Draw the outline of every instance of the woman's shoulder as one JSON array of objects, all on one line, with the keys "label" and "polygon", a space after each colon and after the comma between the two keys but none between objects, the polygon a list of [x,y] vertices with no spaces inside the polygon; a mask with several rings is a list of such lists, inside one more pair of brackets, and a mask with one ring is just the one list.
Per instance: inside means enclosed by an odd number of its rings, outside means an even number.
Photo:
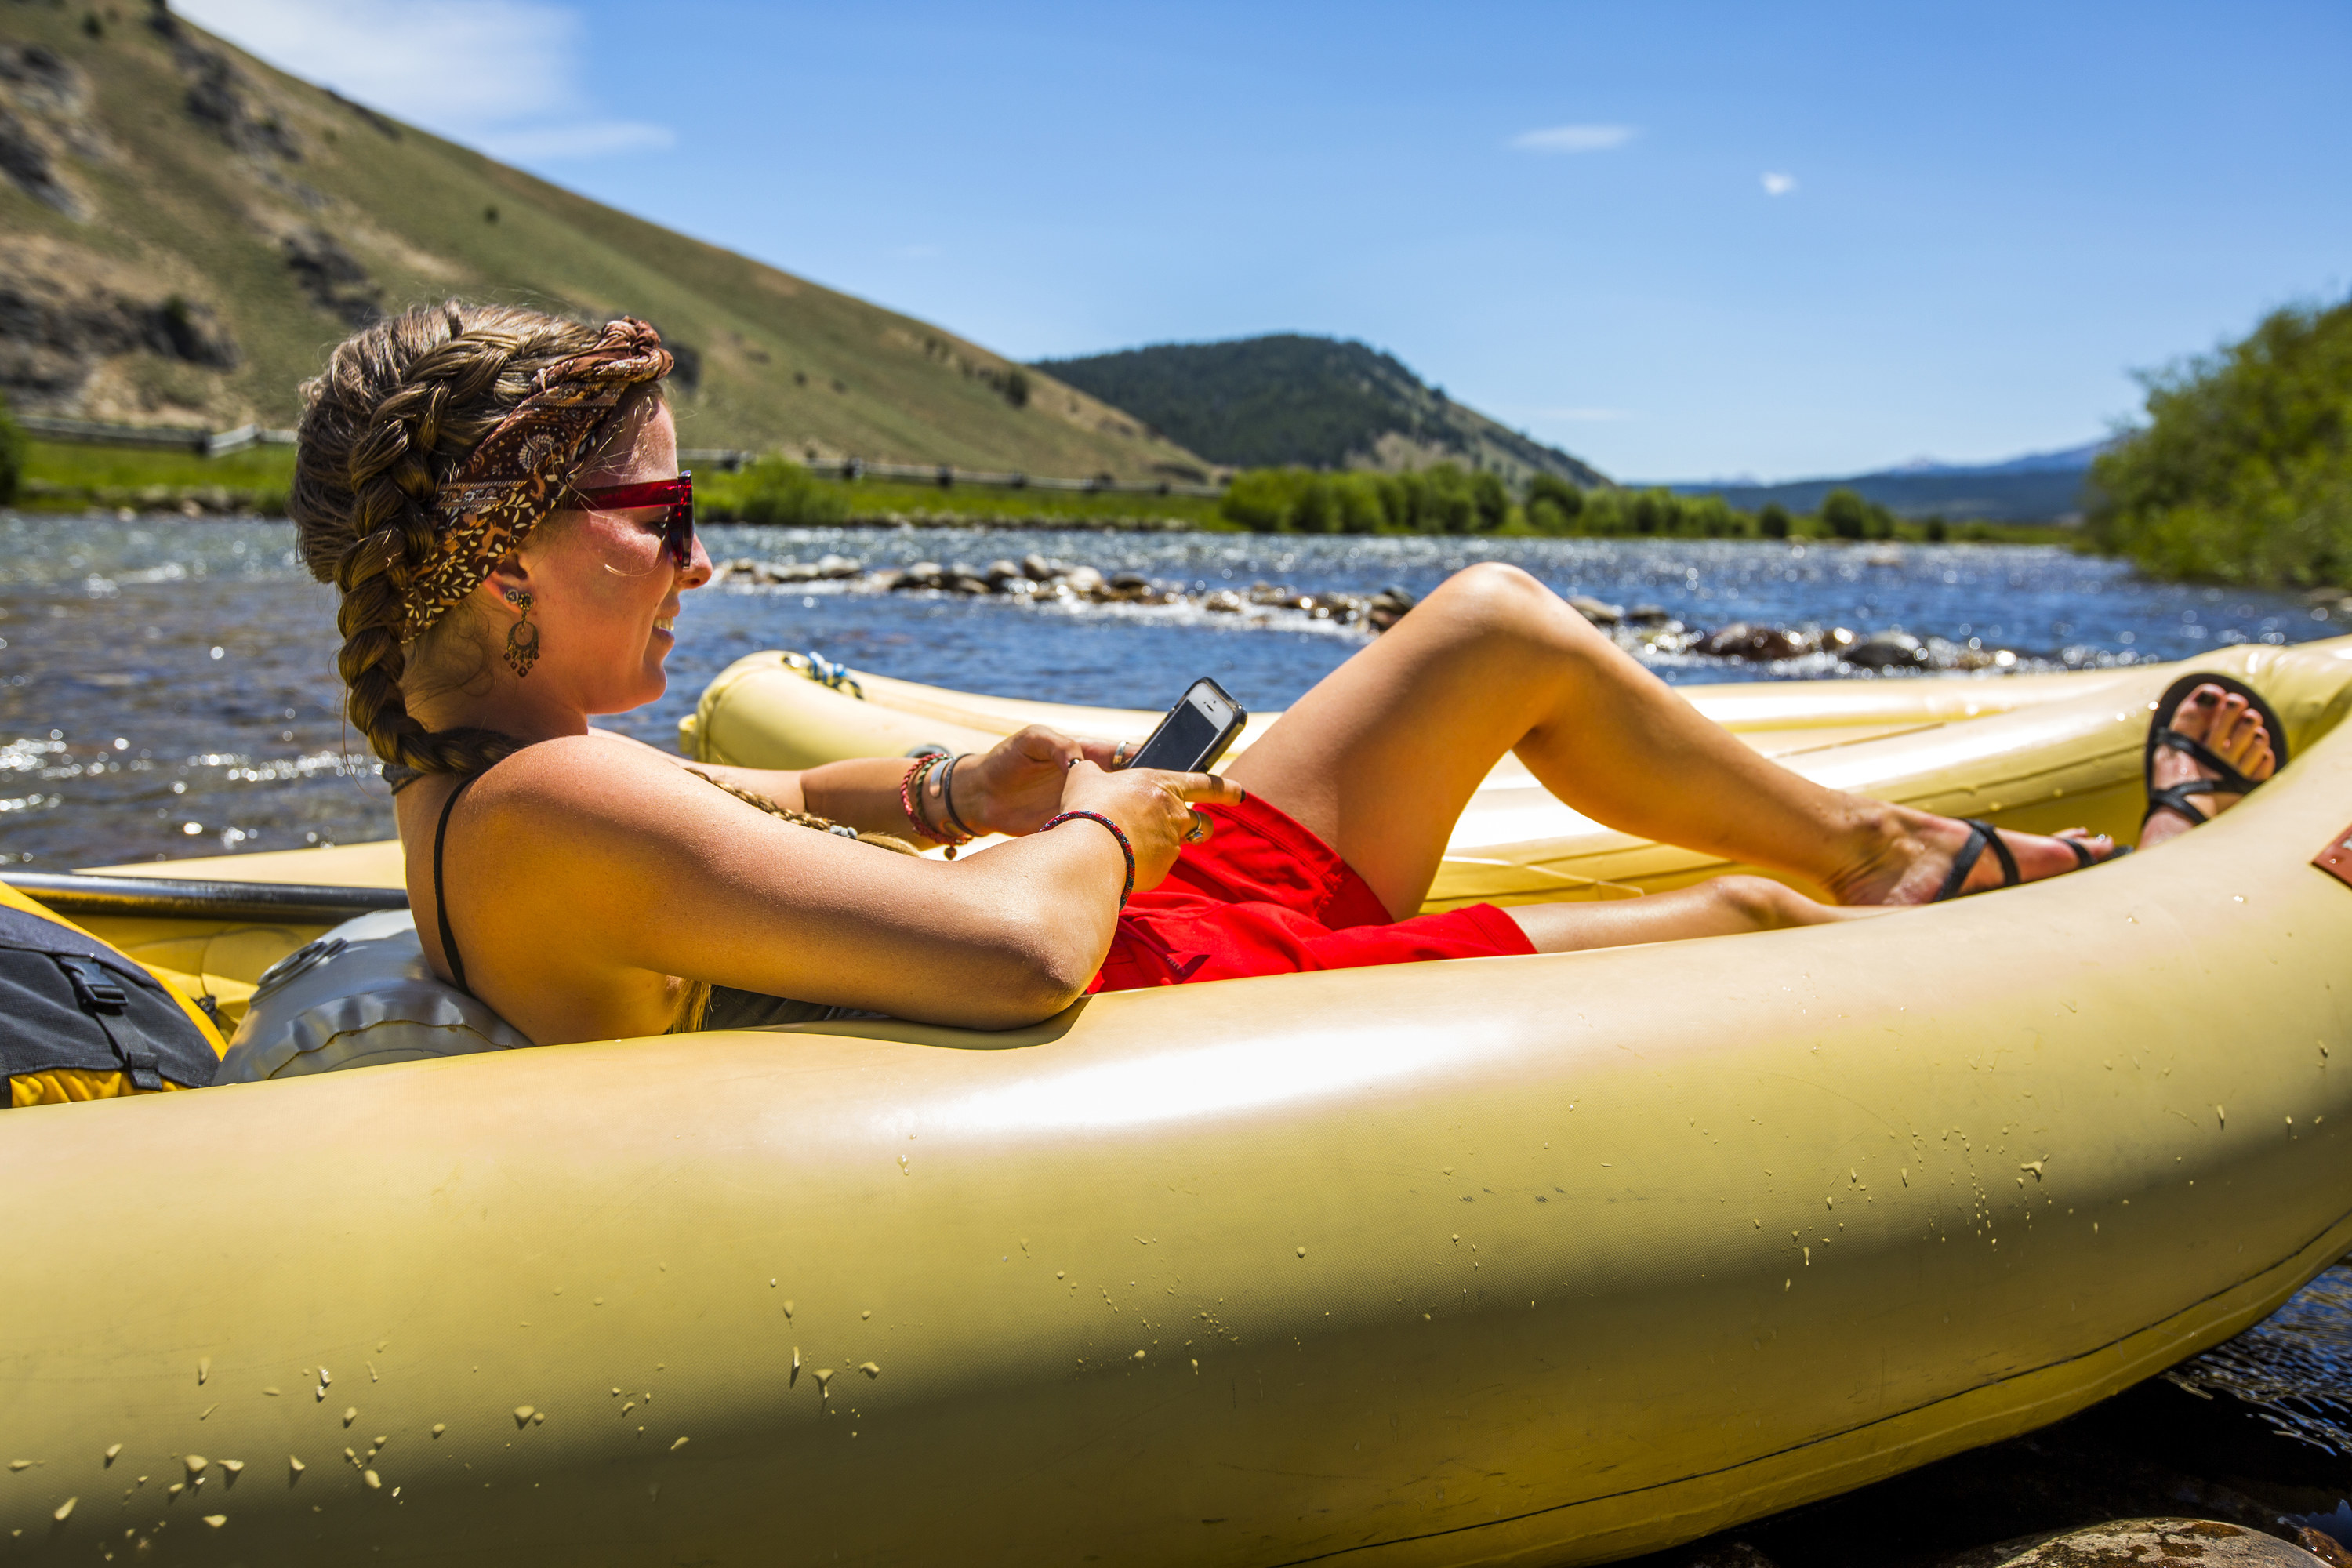
[{"label": "woman's shoulder", "polygon": [[499,813],[546,814],[562,820],[599,817],[619,805],[640,811],[649,800],[672,795],[687,796],[709,788],[686,772],[681,763],[641,742],[607,731],[592,731],[586,734],[559,737],[526,745],[479,776],[471,788],[480,807]]}]

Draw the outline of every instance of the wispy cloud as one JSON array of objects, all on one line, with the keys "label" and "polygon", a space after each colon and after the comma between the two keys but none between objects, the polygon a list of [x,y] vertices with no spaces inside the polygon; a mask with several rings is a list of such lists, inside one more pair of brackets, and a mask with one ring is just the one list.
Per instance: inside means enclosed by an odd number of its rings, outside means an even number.
[{"label": "wispy cloud", "polygon": [[375,108],[503,158],[534,162],[590,158],[674,144],[675,134],[664,126],[599,115],[585,84],[578,13],[547,0],[346,0],[331,5],[310,0],[174,0],[175,10],[277,65]]},{"label": "wispy cloud", "polygon": [[1769,196],[1777,197],[1790,194],[1798,188],[1798,183],[1795,177],[1790,174],[1779,172],[1766,172],[1760,177],[1762,186]]},{"label": "wispy cloud", "polygon": [[1618,124],[1571,124],[1527,131],[1510,139],[1507,145],[1516,150],[1547,153],[1571,153],[1607,151],[1624,145],[1639,134],[1638,128]]}]

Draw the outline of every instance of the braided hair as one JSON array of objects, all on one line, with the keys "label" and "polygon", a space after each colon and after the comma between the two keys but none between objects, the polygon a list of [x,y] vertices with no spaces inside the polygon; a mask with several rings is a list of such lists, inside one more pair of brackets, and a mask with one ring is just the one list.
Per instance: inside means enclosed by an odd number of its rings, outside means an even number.
[{"label": "braided hair", "polygon": [[[599,329],[531,310],[452,303],[412,310],[352,336],[335,350],[323,374],[304,384],[294,479],[288,502],[304,561],[318,580],[334,584],[341,596],[337,626],[344,639],[338,658],[351,721],[383,761],[423,773],[476,773],[520,748],[515,739],[484,727],[432,731],[410,714],[401,684],[411,653],[400,637],[411,583],[434,557],[436,489],[528,393],[538,372],[599,342]],[[420,642],[446,636],[452,615]],[[632,395],[658,396],[650,387]]]}]

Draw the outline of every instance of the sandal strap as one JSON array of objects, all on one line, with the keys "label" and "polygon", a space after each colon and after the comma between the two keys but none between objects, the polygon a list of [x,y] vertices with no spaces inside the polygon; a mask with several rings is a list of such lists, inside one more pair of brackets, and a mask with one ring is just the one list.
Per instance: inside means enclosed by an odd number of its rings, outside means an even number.
[{"label": "sandal strap", "polygon": [[2215,790],[2198,793],[2217,793],[2249,794],[2260,786],[2261,781],[2252,780],[2199,740],[2168,727],[2157,735],[2156,743],[2159,748],[2171,750],[2186,755],[2200,764],[2216,771],[2221,777],[2210,782],[2220,786]]},{"label": "sandal strap", "polygon": [[2195,808],[2191,804],[2191,797],[2231,792],[2221,780],[2194,780],[2173,785],[2152,789],[2148,793],[2148,807],[2142,819],[2142,826],[2159,811],[2168,809],[2182,816],[2193,826],[2201,826],[2212,819],[2210,815]]},{"label": "sandal strap", "polygon": [[2002,869],[2003,877],[1999,888],[2015,887],[2022,878],[2014,856],[2000,837],[1999,830],[1989,822],[1979,819],[1962,819],[1970,831],[1969,839],[1956,853],[1947,878],[1931,901],[1941,902],[1958,896],[1987,848],[1990,847]]}]

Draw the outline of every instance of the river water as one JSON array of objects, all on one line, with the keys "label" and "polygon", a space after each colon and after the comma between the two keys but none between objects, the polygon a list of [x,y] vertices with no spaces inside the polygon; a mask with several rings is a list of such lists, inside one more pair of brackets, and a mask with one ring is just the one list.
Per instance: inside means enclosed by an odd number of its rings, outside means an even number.
[{"label": "river water", "polygon": [[[2012,651],[2021,670],[2169,660],[2236,641],[2295,642],[2352,629],[2294,596],[2147,583],[2118,564],[2048,547],[1914,546],[1888,549],[1739,542],[1301,538],[896,529],[781,530],[718,526],[705,531],[713,558],[809,563],[835,554],[871,570],[928,561],[974,566],[1034,552],[1185,590],[1188,604],[1071,605],[931,592],[870,593],[849,582],[721,586],[687,596],[667,698],[614,726],[666,743],[708,679],[736,657],[767,647],[808,648],[881,674],[992,693],[1118,706],[1159,706],[1199,674],[1213,674],[1254,710],[1283,707],[1366,641],[1364,631],[1295,616],[1219,615],[1200,607],[1202,595],[1274,583],[1304,594],[1370,594],[1392,584],[1419,595],[1473,561],[1509,560],[1559,590],[1626,605],[1653,605],[1695,629],[1733,623],[1898,631]],[[0,511],[0,858],[45,869],[389,837],[392,814],[374,762],[340,720],[332,595],[299,568],[284,522],[31,517]],[[2352,1453],[2352,1271],[2332,1270],[2267,1323],[2126,1397],[2259,1413],[2289,1449]],[[1759,679],[1837,672],[1826,655],[1768,665],[1654,649],[1643,656],[1670,682]],[[1835,1528],[1795,1523],[1769,1538],[1782,1562],[1845,1562]],[[2352,1484],[2349,1466],[2295,1494],[2315,1520]],[[2090,1447],[2116,1464],[2134,1438],[2095,1436]],[[1869,1491],[1840,1504],[1848,1518],[1872,1519]],[[2000,679],[1990,672],[1874,679]],[[2352,1503],[2334,1527],[2352,1532]]]},{"label": "river water", "polygon": [[[814,562],[830,553],[874,569],[926,561],[972,565],[1036,552],[1187,590],[1192,604],[1053,605],[940,593],[868,593],[842,583],[718,587],[687,596],[667,698],[613,724],[664,744],[710,677],[738,656],[767,647],[808,648],[878,673],[991,693],[1122,706],[1158,706],[1209,673],[1255,710],[1282,708],[1363,643],[1366,632],[1303,617],[1220,615],[1198,607],[1201,594],[1269,582],[1306,594],[1370,593],[1393,584],[1419,595],[1472,561],[1510,560],[1558,589],[1633,607],[1651,603],[1696,629],[1734,622],[1896,630],[2015,650],[2021,669],[2176,658],[2227,642],[2301,640],[2348,629],[2291,596],[2149,584],[2116,563],[2047,547],[1906,546],[1894,550],[1735,542],[1318,538],[884,529],[789,530],[719,526],[705,533],[713,558]],[[286,523],[0,515],[0,856],[40,869],[388,837],[393,827],[374,762],[340,720],[332,594],[298,565]],[[1670,651],[1648,658],[1668,681],[1710,681],[1835,672],[1827,655],[1768,666]]]}]

